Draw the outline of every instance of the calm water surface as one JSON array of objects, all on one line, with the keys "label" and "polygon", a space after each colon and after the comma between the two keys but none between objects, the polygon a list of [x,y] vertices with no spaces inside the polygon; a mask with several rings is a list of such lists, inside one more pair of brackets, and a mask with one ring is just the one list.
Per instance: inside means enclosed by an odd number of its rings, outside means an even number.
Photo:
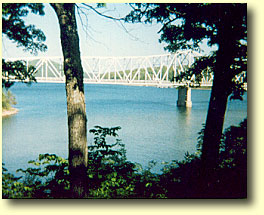
[{"label": "calm water surface", "polygon": [[[150,160],[155,160],[159,162],[182,159],[187,151],[191,153],[195,151],[197,142],[198,133],[205,122],[210,94],[210,90],[192,90],[192,97],[193,107],[190,109],[180,108],[176,107],[178,93],[176,89],[148,87],[120,86],[116,85],[85,85],[86,106],[88,119],[88,129],[92,128],[96,125],[100,125],[106,127],[121,126],[119,133],[119,137],[126,146],[128,160],[140,163],[145,167]],[[16,97],[17,103],[16,108],[20,109],[18,114],[2,119],[2,153],[3,161],[10,172],[14,172],[17,168],[25,168],[29,160],[37,158],[40,153],[53,153],[66,158],[68,154],[66,99],[64,84],[43,84],[37,83],[29,87],[21,84],[14,85],[11,90]],[[247,116],[247,99],[245,95],[244,101],[233,101],[229,102],[226,115],[225,128],[231,125],[236,125]],[[89,134],[87,142],[92,143],[92,138]],[[162,167],[158,164],[157,168]]]}]

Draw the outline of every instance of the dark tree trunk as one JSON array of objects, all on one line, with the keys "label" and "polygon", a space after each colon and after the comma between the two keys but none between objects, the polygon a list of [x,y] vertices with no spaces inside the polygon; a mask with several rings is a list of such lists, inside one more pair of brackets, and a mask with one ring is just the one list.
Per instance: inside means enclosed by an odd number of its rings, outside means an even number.
[{"label": "dark tree trunk", "polygon": [[219,164],[219,152],[224,122],[227,103],[230,92],[230,88],[232,79],[225,71],[229,70],[228,69],[223,62],[225,58],[227,62],[228,56],[225,56],[223,50],[219,51],[217,57],[217,64],[215,69],[213,85],[210,99],[206,122],[204,133],[204,137],[203,142],[201,160],[201,188],[203,189],[200,191],[205,193],[205,197],[214,197],[214,187],[216,182],[217,176],[215,175],[216,171],[215,171]]},{"label": "dark tree trunk", "polygon": [[225,116],[226,109],[228,98],[231,93],[232,80],[235,74],[230,71],[230,67],[233,62],[235,54],[236,39],[233,35],[232,28],[232,16],[227,16],[223,15],[227,11],[224,9],[221,11],[220,7],[219,17],[223,17],[222,21],[218,29],[218,41],[219,49],[217,53],[213,85],[209,105],[204,135],[201,159],[202,163],[202,176],[205,180],[208,186],[211,176],[213,176],[214,170],[218,165],[219,159],[219,152]]},{"label": "dark tree trunk", "polygon": [[202,155],[201,157],[203,166],[206,167],[207,171],[216,167],[218,162],[220,143],[223,127],[228,97],[226,90],[224,88],[222,80],[218,80],[217,76],[215,76],[211,94],[209,106],[204,134],[203,146],[202,149]]},{"label": "dark tree trunk", "polygon": [[64,73],[66,77],[67,112],[68,118],[68,127],[69,149],[69,160],[70,184],[73,198],[84,198],[87,190],[87,180],[86,175],[88,159],[87,138],[87,123],[85,103],[83,79],[83,72],[80,55],[79,42],[75,13],[75,4],[66,4],[62,3],[56,4],[50,4],[54,9],[58,17],[60,29],[62,50],[63,50],[64,62]]}]

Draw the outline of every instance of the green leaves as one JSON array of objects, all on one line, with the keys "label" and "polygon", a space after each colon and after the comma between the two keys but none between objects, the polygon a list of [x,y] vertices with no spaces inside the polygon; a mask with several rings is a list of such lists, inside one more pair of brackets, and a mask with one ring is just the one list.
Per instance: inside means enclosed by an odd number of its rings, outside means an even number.
[{"label": "green leaves", "polygon": [[44,4],[37,4],[31,3],[33,4],[9,3],[3,3],[2,6],[2,33],[7,36],[10,40],[16,42],[18,47],[24,47],[24,50],[29,51],[34,54],[37,54],[38,51],[44,51],[48,48],[44,43],[46,38],[43,32],[39,29],[38,29],[33,25],[26,25],[22,18],[28,15],[29,12],[36,13],[34,14],[44,15]]},{"label": "green leaves", "polygon": [[[174,53],[178,50],[185,49],[197,49],[205,38],[208,42],[207,46],[218,45],[218,50],[215,54],[198,59],[186,73],[173,78],[193,86],[199,85],[202,77],[202,73],[214,73],[218,70],[224,81],[226,83],[237,75],[242,72],[247,72],[246,64],[247,52],[247,19],[246,4],[205,4],[201,3],[197,4],[191,3],[163,3],[159,4],[151,3],[138,3],[130,4],[132,10],[124,20],[128,22],[161,23],[162,27],[159,31],[160,37],[159,41],[166,44],[165,50]],[[241,99],[244,92],[243,84],[247,81],[246,78],[241,81],[234,81],[228,84],[228,94],[233,94],[232,99]],[[223,57],[217,59],[219,50],[227,50]],[[195,83],[193,78],[194,74],[196,76]],[[215,65],[218,65],[217,70]]]},{"label": "green leaves", "polygon": [[27,67],[27,66],[26,62],[21,60],[15,61],[7,61],[4,59],[2,59],[2,87],[6,88],[7,89],[11,87],[14,83],[14,81],[18,80],[25,83],[30,84],[33,82],[36,82],[34,75],[35,68],[32,66]]},{"label": "green leaves", "polygon": [[9,90],[6,93],[3,89],[2,94],[2,108],[5,110],[9,110],[12,106],[13,105],[17,104],[16,103],[16,100],[14,96]]},{"label": "green leaves", "polygon": [[[17,178],[12,175],[8,173],[3,173],[3,183],[6,183],[5,192],[6,198],[28,198],[26,197],[35,198],[47,198],[66,197],[70,186],[68,178],[69,178],[68,161],[65,159],[54,154],[40,154],[38,159],[29,161],[28,163],[33,166],[26,169],[18,169],[17,172],[21,173],[25,176]],[[10,191],[11,187],[16,187],[16,193]]]},{"label": "green leaves", "polygon": [[16,177],[12,174],[8,173],[6,168],[4,168],[4,164],[1,165],[3,165],[2,174],[2,196],[4,199],[7,198],[18,198],[29,197],[31,196],[28,188],[25,189],[25,187],[23,183],[19,180],[23,177]]},{"label": "green leaves", "polygon": [[133,171],[134,165],[130,162],[126,160],[126,156],[125,145],[121,141],[118,137],[117,131],[121,129],[121,127],[117,127],[107,128],[99,126],[95,126],[94,129],[90,129],[90,133],[94,134],[94,140],[93,144],[88,146],[89,152],[89,160],[88,175],[90,180],[89,184],[90,188],[90,195],[96,198],[115,198],[124,197],[132,195],[133,191],[133,185],[129,185],[130,178]]},{"label": "green leaves", "polygon": [[[246,164],[247,150],[247,119],[246,119],[241,122],[239,126],[232,126],[227,129],[226,129],[221,141],[222,142],[221,146],[220,159],[222,168],[225,167],[232,168],[236,166],[240,166],[243,164],[247,165]],[[243,167],[246,168],[246,166]]]},{"label": "green leaves", "polygon": [[107,4],[105,3],[97,3],[97,8],[103,8],[107,6]]},{"label": "green leaves", "polygon": [[93,160],[98,160],[102,161],[102,160],[106,161],[108,160],[111,162],[110,160],[117,160],[121,157],[118,156],[123,156],[125,157],[124,145],[122,144],[120,139],[115,139],[115,143],[106,143],[106,139],[108,136],[111,137],[116,137],[118,136],[117,131],[121,129],[121,127],[104,128],[104,127],[99,126],[95,126],[94,129],[90,129],[90,133],[94,134],[94,141],[93,145],[88,146],[88,148],[91,152],[89,154],[90,157],[93,156]]},{"label": "green leaves", "polygon": [[[204,178],[201,178],[200,173],[201,162],[199,155],[186,153],[184,159],[180,161],[175,160],[170,163],[164,162],[163,174],[158,174],[152,173],[151,170],[156,165],[156,161],[150,161],[148,167],[144,169],[139,165],[130,162],[125,159],[125,154],[122,148],[116,148],[118,144],[106,142],[105,146],[119,153],[110,155],[97,153],[97,148],[93,148],[90,152],[89,167],[87,173],[89,180],[89,196],[86,198],[198,198],[211,194],[213,188],[213,195],[217,195],[225,197],[234,195],[241,196],[246,192],[246,184],[247,120],[245,120],[238,126],[233,126],[228,128],[223,136],[221,149],[219,166],[212,177],[213,179],[212,187],[200,190]],[[25,170],[17,170],[25,175],[22,177],[17,177],[7,172],[7,169],[3,166],[2,180],[3,198],[68,198],[70,188],[68,162],[67,160],[54,154],[40,154],[38,159],[29,161],[30,167]],[[110,130],[115,130],[120,127],[105,129],[99,125],[92,132],[99,136],[104,133],[111,133]],[[200,133],[200,138],[203,139],[203,129]],[[106,148],[103,146],[98,143],[101,148],[101,150]]]}]

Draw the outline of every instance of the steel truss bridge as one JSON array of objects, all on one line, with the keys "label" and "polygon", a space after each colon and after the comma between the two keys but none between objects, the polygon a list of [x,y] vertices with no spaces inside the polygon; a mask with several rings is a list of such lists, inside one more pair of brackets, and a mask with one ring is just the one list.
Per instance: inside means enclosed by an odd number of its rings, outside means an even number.
[{"label": "steel truss bridge", "polygon": [[[186,51],[178,51],[173,54],[146,56],[118,57],[81,57],[84,74],[84,83],[101,84],[116,84],[125,85],[146,86],[169,87],[176,87],[186,84],[183,82],[172,81],[174,77],[186,72],[186,70],[202,55],[197,52],[190,50]],[[63,70],[63,57],[30,57],[32,58],[14,59],[6,59],[7,61],[24,60],[28,69],[30,65],[35,67],[34,74],[36,78],[37,82],[56,83],[65,83],[65,78]],[[201,82],[201,86],[212,86],[213,76],[211,72],[206,75],[203,75]],[[195,80],[195,75],[190,79]],[[242,77],[236,77],[239,79]]]}]

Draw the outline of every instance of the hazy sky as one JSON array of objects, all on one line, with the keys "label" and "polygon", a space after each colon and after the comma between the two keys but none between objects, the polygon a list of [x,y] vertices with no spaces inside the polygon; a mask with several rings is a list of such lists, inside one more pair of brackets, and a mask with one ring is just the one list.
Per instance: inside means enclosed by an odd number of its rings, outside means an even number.
[{"label": "hazy sky", "polygon": [[[78,24],[78,29],[80,40],[81,55],[86,56],[134,56],[162,54],[166,53],[163,49],[163,45],[158,42],[159,36],[157,33],[161,26],[156,24],[151,25],[139,24],[124,24],[125,28],[130,32],[128,34],[118,21],[114,21],[100,16],[89,10],[88,15],[88,24],[84,16],[82,18],[83,24],[89,26],[86,28],[87,34],[83,29],[78,15],[77,14]],[[33,24],[38,28],[42,29],[46,36],[46,43],[48,46],[48,50],[43,53],[39,52],[38,56],[62,56],[62,54],[58,21],[55,13],[49,4],[45,4],[45,16],[30,14],[24,20],[29,24]],[[15,44],[11,42],[3,36],[2,51],[3,57],[20,57],[33,56],[29,53],[23,51],[23,48],[17,48]],[[120,4],[107,4],[107,8],[100,9],[101,12],[108,10],[107,14],[117,17],[127,14],[130,8],[128,5]]]},{"label": "hazy sky", "polygon": [[[79,16],[77,14],[78,26],[80,41],[81,56],[137,56],[156,55],[168,53],[162,48],[166,45],[158,42],[160,35],[157,33],[162,26],[158,24],[132,24],[124,23],[126,31],[120,23],[120,22],[111,20],[100,16],[91,11],[86,11],[88,20],[82,15],[82,21],[86,30],[83,29]],[[62,56],[58,21],[55,13],[49,4],[45,4],[45,16],[30,14],[25,18],[27,24],[33,24],[38,28],[42,29],[46,36],[46,43],[48,47],[47,51],[43,53],[39,52],[38,56]],[[3,35],[2,54],[4,58],[15,57],[24,57],[33,56],[28,52],[24,52],[22,48],[17,48],[15,44],[11,42]],[[106,8],[101,8],[100,11],[102,12],[106,11],[106,14],[116,17],[123,17],[130,11],[130,7],[125,4],[112,4],[108,3]]]}]

